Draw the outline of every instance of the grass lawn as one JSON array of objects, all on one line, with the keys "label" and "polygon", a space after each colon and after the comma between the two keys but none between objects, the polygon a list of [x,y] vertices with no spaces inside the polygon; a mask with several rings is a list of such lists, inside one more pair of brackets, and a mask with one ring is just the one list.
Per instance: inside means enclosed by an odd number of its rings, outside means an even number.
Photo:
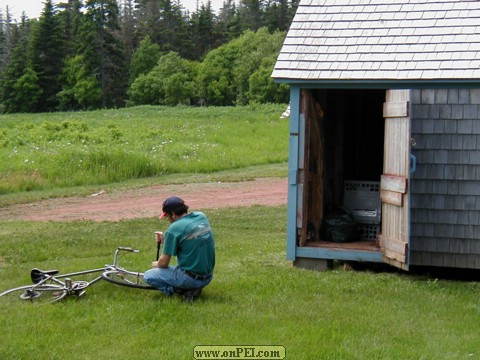
[{"label": "grass lawn", "polygon": [[[195,345],[278,345],[286,348],[286,359],[480,359],[478,328],[480,321],[480,282],[456,281],[392,271],[351,271],[338,264],[333,270],[318,272],[295,268],[285,259],[287,207],[256,207],[206,211],[216,236],[217,262],[214,279],[196,303],[186,304],[177,297],[168,298],[158,292],[124,288],[102,281],[88,288],[85,296],[42,306],[20,301],[12,303],[0,299],[0,360],[87,359],[143,360],[156,359],[193,359]],[[212,181],[233,181],[262,176],[287,176],[289,121],[278,119],[284,107],[267,105],[257,107],[213,108],[191,108],[141,107],[97,112],[0,115],[0,206],[32,202],[44,198],[91,194],[100,188],[108,190],[147,186],[154,184]],[[117,222],[0,222],[0,291],[30,283],[30,268],[58,269],[63,273],[100,267],[111,262],[116,246],[130,246],[141,252],[123,257],[120,264],[131,270],[146,271],[156,254],[153,231],[166,229],[167,223],[160,223],[155,217]]]},{"label": "grass lawn", "polygon": [[286,105],[260,105],[245,107],[210,107],[206,108],[143,106],[114,110],[106,110],[87,112],[65,112],[42,114],[22,114],[0,115],[0,195],[33,191],[107,184],[179,173],[206,174],[227,170],[244,168],[249,166],[285,163],[288,158],[288,119],[279,119]]},{"label": "grass lawn", "polygon": [[[480,283],[452,281],[393,272],[351,271],[340,266],[324,273],[293,268],[285,259],[286,207],[253,207],[246,208],[206,211],[216,235],[217,263],[214,279],[196,303],[186,304],[176,297],[168,298],[157,292],[124,288],[101,282],[89,288],[85,296],[39,307],[29,303],[2,303],[0,307],[0,359],[193,359],[195,345],[281,345],[286,348],[286,359],[474,359],[480,357],[480,345],[478,338]],[[96,267],[110,263],[114,248],[120,245],[136,247],[141,253],[126,255],[121,263],[134,270],[145,270],[155,256],[154,231],[164,229],[166,225],[153,218],[117,222],[83,222],[63,223],[3,222],[0,231],[0,291],[29,282],[29,272],[32,267],[46,269],[57,268],[64,272]]]}]

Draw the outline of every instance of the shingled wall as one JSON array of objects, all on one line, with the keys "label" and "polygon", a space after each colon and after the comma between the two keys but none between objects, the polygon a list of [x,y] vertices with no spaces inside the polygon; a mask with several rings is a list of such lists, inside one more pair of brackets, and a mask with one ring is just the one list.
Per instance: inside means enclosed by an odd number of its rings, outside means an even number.
[{"label": "shingled wall", "polygon": [[410,235],[411,265],[475,268],[480,268],[480,89],[437,89],[433,90],[412,90],[412,153],[417,159],[417,168],[411,179],[411,224]]}]

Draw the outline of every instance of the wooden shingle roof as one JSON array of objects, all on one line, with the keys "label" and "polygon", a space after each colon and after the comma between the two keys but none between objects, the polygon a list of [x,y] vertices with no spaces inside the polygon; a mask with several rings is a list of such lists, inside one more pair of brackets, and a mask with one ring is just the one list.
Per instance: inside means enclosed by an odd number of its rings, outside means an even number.
[{"label": "wooden shingle roof", "polygon": [[287,35],[272,74],[273,78],[286,81],[344,82],[369,81],[394,82],[449,81],[480,82],[480,1],[464,0],[301,0],[296,14]]}]

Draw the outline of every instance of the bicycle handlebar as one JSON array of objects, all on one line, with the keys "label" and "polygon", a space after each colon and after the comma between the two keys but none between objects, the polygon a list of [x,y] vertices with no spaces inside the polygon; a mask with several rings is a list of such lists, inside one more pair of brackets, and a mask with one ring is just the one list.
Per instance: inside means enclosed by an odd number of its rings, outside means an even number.
[{"label": "bicycle handlebar", "polygon": [[139,250],[128,247],[117,247],[117,248],[116,252],[121,251],[125,251],[138,253],[139,251]]},{"label": "bicycle handlebar", "polygon": [[128,247],[117,247],[117,248],[114,254],[114,258],[113,265],[116,266],[117,266],[117,258],[118,254],[120,251],[124,251],[138,253],[139,251],[139,250]]}]

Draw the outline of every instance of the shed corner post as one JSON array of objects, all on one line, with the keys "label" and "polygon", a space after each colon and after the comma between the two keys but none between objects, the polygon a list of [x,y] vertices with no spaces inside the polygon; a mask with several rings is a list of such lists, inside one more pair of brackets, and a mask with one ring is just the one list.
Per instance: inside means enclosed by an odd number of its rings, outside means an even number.
[{"label": "shed corner post", "polygon": [[301,88],[297,85],[292,85],[290,91],[290,123],[289,146],[288,177],[288,197],[287,220],[287,243],[286,256],[287,260],[296,261],[297,227],[297,181],[299,141],[299,123]]}]

